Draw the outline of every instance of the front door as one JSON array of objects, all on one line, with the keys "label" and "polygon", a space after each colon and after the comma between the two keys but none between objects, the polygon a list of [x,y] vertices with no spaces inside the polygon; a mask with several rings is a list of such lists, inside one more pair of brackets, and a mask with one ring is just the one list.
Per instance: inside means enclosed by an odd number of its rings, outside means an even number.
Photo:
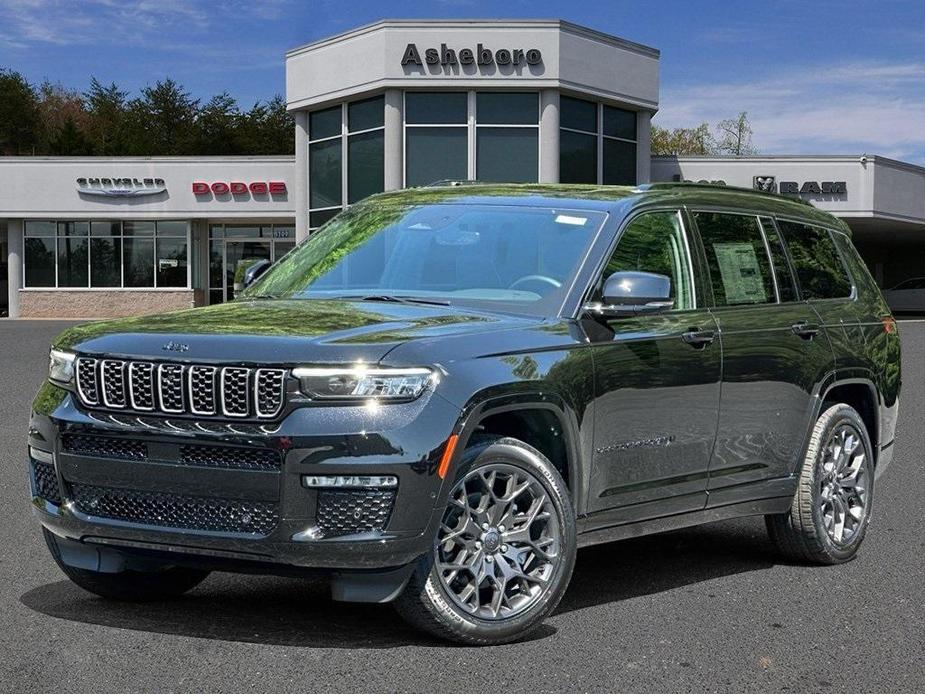
[{"label": "front door", "polygon": [[698,295],[688,238],[679,211],[652,211],[636,216],[624,229],[598,283],[598,301],[603,280],[615,271],[638,270],[670,276],[674,309],[655,315],[613,319],[590,328],[595,377],[593,468],[589,489],[588,511],[600,511],[614,524],[703,508],[705,502],[709,462],[715,436],[720,393],[721,352],[715,320]]},{"label": "front door", "polygon": [[256,261],[265,259],[275,263],[295,247],[294,228],[290,225],[225,225],[217,224],[211,226],[209,245],[210,261],[209,284],[209,304],[215,304],[233,300],[237,292],[241,290],[244,271]]},{"label": "front door", "polygon": [[752,215],[709,211],[692,214],[704,250],[712,285],[716,316],[722,335],[723,363],[722,397],[716,446],[710,468],[709,501],[711,506],[734,502],[746,497],[785,495],[793,491],[788,478],[800,453],[812,402],[814,386],[833,360],[828,338],[819,329],[819,320],[812,308],[798,297],[791,271],[773,221]]}]

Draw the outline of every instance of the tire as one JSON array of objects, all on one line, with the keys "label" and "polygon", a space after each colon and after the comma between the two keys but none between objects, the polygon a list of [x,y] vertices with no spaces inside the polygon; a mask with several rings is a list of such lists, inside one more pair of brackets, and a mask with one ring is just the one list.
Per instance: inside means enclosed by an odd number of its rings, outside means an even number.
[{"label": "tire", "polygon": [[209,575],[209,571],[173,566],[166,566],[162,569],[154,571],[143,571],[127,570],[117,573],[103,573],[71,566],[63,562],[53,536],[49,531],[43,528],[46,543],[57,565],[70,580],[82,589],[107,599],[125,602],[149,602],[165,600],[177,597],[196,587]]},{"label": "tire", "polygon": [[[799,476],[798,485],[789,512],[766,516],[766,523],[770,537],[780,551],[791,560],[826,565],[839,564],[853,559],[862,543],[870,520],[873,495],[874,473],[872,446],[865,424],[856,410],[845,404],[833,404],[821,414],[814,427]],[[842,438],[842,432],[847,432],[859,439],[849,454],[841,455],[838,451],[847,451],[853,445]],[[838,518],[842,519],[840,532]]]},{"label": "tire", "polygon": [[[576,554],[576,523],[568,489],[553,465],[537,450],[514,438],[489,438],[465,450],[432,551],[420,559],[405,590],[394,603],[399,614],[412,625],[438,637],[467,645],[495,645],[526,638],[556,608],[570,581]],[[463,570],[450,569],[446,566],[467,566]]]}]

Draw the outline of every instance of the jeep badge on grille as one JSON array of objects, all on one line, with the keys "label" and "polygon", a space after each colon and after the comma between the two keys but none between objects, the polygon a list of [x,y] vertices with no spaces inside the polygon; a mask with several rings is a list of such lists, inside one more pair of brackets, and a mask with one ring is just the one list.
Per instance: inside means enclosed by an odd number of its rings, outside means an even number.
[{"label": "jeep badge on grille", "polygon": [[162,346],[162,350],[166,351],[181,352],[185,352],[189,351],[189,345],[187,344],[180,343],[173,341],[171,341]]}]

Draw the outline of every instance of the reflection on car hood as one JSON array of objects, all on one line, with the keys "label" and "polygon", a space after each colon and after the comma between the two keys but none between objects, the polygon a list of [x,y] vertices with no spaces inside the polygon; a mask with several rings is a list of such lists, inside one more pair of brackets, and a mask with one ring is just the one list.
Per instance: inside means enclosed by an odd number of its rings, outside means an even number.
[{"label": "reflection on car hood", "polygon": [[63,332],[54,342],[55,347],[86,353],[197,362],[212,361],[243,363],[337,363],[359,361],[376,362],[398,344],[418,339],[484,332],[536,324],[539,320],[452,307],[335,300],[260,300],[244,301],[154,315],[95,322],[73,327]]}]

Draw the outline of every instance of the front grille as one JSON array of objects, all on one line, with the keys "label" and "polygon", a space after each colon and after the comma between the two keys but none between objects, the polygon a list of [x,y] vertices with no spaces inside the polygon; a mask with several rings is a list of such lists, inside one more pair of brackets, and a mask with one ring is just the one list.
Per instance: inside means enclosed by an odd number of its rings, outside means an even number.
[{"label": "front grille", "polygon": [[279,453],[269,449],[251,449],[216,446],[184,445],[180,447],[180,462],[184,465],[236,469],[276,471],[280,469],[281,462]]},{"label": "front grille", "polygon": [[221,368],[201,365],[155,364],[150,362],[80,357],[77,361],[77,387],[79,399],[85,406],[176,415],[217,416],[240,419],[255,417],[265,419],[276,417],[285,405],[286,370],[279,369],[231,367]]},{"label": "front grille", "polygon": [[341,535],[383,530],[387,524],[394,502],[395,490],[324,490],[319,492],[316,519],[317,526],[323,531],[325,536]]},{"label": "front grille", "polygon": [[54,504],[61,505],[61,497],[57,477],[54,466],[49,463],[33,460],[31,461],[32,469],[33,485],[34,493],[38,496]]},{"label": "front grille", "polygon": [[91,435],[66,434],[61,437],[63,452],[92,457],[137,460],[146,460],[148,456],[148,449],[146,444],[139,441]]},{"label": "front grille", "polygon": [[242,533],[263,536],[270,534],[277,527],[279,520],[277,504],[221,499],[214,499],[163,493],[145,492],[105,487],[71,484],[72,496],[79,510],[88,515],[115,520],[162,527],[218,532]]}]

